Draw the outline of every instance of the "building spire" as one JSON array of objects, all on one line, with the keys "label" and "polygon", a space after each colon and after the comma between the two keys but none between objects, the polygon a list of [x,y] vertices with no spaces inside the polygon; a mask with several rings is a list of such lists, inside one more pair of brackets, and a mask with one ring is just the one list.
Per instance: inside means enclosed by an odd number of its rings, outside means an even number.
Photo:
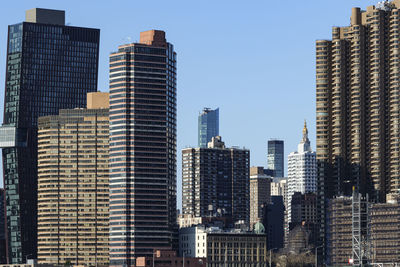
[{"label": "building spire", "polygon": [[304,120],[303,136],[302,142],[309,142],[308,135],[308,131],[306,123],[306,120]]},{"label": "building spire", "polygon": [[303,135],[302,139],[299,145],[298,146],[298,152],[301,153],[308,151],[312,152],[311,151],[311,149],[310,142],[308,136],[308,131],[307,127],[306,120],[304,120]]}]

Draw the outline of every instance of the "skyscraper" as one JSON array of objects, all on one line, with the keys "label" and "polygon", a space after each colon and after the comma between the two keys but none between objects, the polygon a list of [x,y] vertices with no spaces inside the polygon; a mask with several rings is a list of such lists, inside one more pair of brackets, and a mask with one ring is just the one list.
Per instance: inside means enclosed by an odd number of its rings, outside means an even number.
[{"label": "skyscraper", "polygon": [[108,174],[109,156],[109,114],[108,110],[109,102],[108,93],[97,92],[88,94],[88,104],[86,109],[76,109],[60,110],[59,115],[40,117],[38,124],[38,264],[46,264],[63,265],[68,263],[76,265],[94,266],[98,265],[103,266],[109,264],[109,178]]},{"label": "skyscraper", "polygon": [[269,140],[268,143],[267,165],[267,169],[273,171],[273,177],[284,177],[284,141],[280,140]]},{"label": "skyscraper", "polygon": [[288,190],[287,200],[288,208],[288,223],[290,223],[292,218],[291,209],[291,205],[292,197],[296,191],[304,194],[307,193],[316,193],[317,174],[316,157],[316,153],[312,151],[308,137],[308,130],[305,121],[303,131],[303,136],[301,141],[296,152],[291,152],[288,157],[288,178],[287,182]]},{"label": "skyscraper", "polygon": [[270,202],[271,192],[271,178],[264,174],[264,167],[251,167],[250,170],[250,228],[253,229],[253,226],[258,222],[262,221],[263,214],[263,210],[264,206]]},{"label": "skyscraper", "polygon": [[176,55],[172,45],[165,40],[165,32],[156,29],[140,33],[140,42],[119,46],[118,51],[111,53],[110,58],[110,265],[134,265],[134,257],[143,256],[151,257],[156,249],[171,249],[173,241],[177,240],[176,205]]},{"label": "skyscraper", "polygon": [[207,147],[208,142],[210,142],[212,137],[219,136],[219,108],[218,108],[214,110],[208,108],[204,108],[201,114],[199,115],[198,120],[198,147],[205,148]]},{"label": "skyscraper", "polygon": [[225,216],[232,218],[233,222],[241,220],[248,224],[249,222],[249,169],[250,153],[248,149],[230,148],[226,148],[220,136],[213,137],[207,148],[187,148],[182,150],[182,200],[183,214],[193,215],[195,217],[204,217],[212,215],[219,211]]},{"label": "skyscraper", "polygon": [[33,9],[26,12],[26,22],[9,26],[8,33],[5,99],[3,126],[0,130],[0,145],[3,149],[2,153],[3,159],[4,184],[6,192],[7,242],[9,263],[23,263],[28,258],[36,258],[37,248],[37,124],[39,116],[58,114],[58,110],[85,106],[86,100],[86,92],[97,91],[98,60],[100,31],[96,29],[64,26],[65,16],[65,11],[41,9]]},{"label": "skyscraper", "polygon": [[[351,195],[353,185],[362,194],[368,193],[371,199],[385,201],[386,194],[399,192],[400,186],[400,118],[400,59],[399,46],[400,38],[398,27],[400,20],[400,0],[383,1],[374,6],[367,7],[365,11],[358,8],[352,8],[350,26],[332,28],[332,40],[317,40],[316,45],[316,110],[317,132],[318,190],[319,195],[318,206],[321,228],[324,229],[327,200],[339,195]],[[325,238],[323,232],[320,238]]]}]

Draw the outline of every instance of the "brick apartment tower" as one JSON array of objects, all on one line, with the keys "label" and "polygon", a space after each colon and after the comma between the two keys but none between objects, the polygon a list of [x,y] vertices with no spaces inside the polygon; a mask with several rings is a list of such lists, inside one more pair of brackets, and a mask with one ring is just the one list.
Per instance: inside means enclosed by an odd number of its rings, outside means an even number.
[{"label": "brick apartment tower", "polygon": [[60,110],[59,115],[40,117],[38,123],[38,264],[50,264],[58,266],[68,264],[86,266],[103,266],[109,264],[109,208],[109,169],[109,109],[108,93],[97,92],[88,94],[87,108]]},{"label": "brick apartment tower", "polygon": [[133,266],[134,258],[140,256],[151,256],[156,249],[171,249],[176,238],[176,156],[176,54],[173,49],[173,45],[167,42],[163,31],[152,30],[140,33],[140,42],[119,46],[118,51],[110,54],[110,266]]},{"label": "brick apartment tower", "polygon": [[324,230],[326,201],[337,195],[351,195],[353,185],[363,194],[369,193],[370,198],[383,202],[387,193],[399,192],[400,185],[400,32],[400,0],[381,2],[362,11],[358,8],[352,8],[350,26],[332,28],[332,40],[317,40],[316,45],[316,101],[318,182],[319,195],[318,208],[321,227]]}]

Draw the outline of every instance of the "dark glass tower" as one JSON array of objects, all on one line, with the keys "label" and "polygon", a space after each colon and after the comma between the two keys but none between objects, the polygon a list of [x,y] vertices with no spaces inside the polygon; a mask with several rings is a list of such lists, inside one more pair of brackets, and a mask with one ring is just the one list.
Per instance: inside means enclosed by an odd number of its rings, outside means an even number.
[{"label": "dark glass tower", "polygon": [[219,136],[219,108],[218,108],[214,110],[208,108],[204,108],[202,113],[199,115],[198,120],[198,146],[202,148],[206,148],[209,141],[210,142],[212,138],[212,137]]},{"label": "dark glass tower", "polygon": [[145,256],[152,257],[155,249],[170,249],[174,246],[176,238],[176,156],[176,54],[173,49],[173,45],[167,42],[163,31],[152,30],[140,33],[140,42],[119,46],[118,51],[110,55],[110,207],[110,266],[133,266],[136,256]]},{"label": "dark glass tower", "polygon": [[268,160],[267,165],[268,169],[273,171],[273,177],[284,177],[284,141],[280,140],[269,140],[268,143],[268,153],[267,158]]},{"label": "dark glass tower", "polygon": [[6,195],[7,254],[9,263],[18,264],[25,262],[26,258],[36,258],[37,250],[37,124],[39,116],[58,114],[58,109],[68,109],[86,106],[86,93],[96,91],[97,87],[99,43],[100,30],[84,28],[65,26],[65,11],[38,9],[27,10],[26,17],[26,22],[9,26],[8,33],[7,66],[3,125],[0,130],[0,146],[2,147],[4,180]]}]

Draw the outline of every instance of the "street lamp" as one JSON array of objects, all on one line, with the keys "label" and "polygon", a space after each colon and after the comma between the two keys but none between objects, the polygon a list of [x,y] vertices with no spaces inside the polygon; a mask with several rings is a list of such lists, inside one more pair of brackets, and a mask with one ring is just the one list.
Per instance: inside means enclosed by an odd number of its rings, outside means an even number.
[{"label": "street lamp", "polygon": [[318,253],[318,248],[322,248],[324,246],[320,245],[322,246],[317,246],[315,249],[315,267],[318,267],[318,256],[317,251]]},{"label": "street lamp", "polygon": [[152,262],[153,260],[152,267],[156,266],[155,265],[155,255],[157,251],[153,251],[152,256]]},{"label": "street lamp", "polygon": [[272,251],[276,249],[279,249],[277,248],[273,248],[271,249],[270,250],[269,265],[271,267],[272,267]]}]

